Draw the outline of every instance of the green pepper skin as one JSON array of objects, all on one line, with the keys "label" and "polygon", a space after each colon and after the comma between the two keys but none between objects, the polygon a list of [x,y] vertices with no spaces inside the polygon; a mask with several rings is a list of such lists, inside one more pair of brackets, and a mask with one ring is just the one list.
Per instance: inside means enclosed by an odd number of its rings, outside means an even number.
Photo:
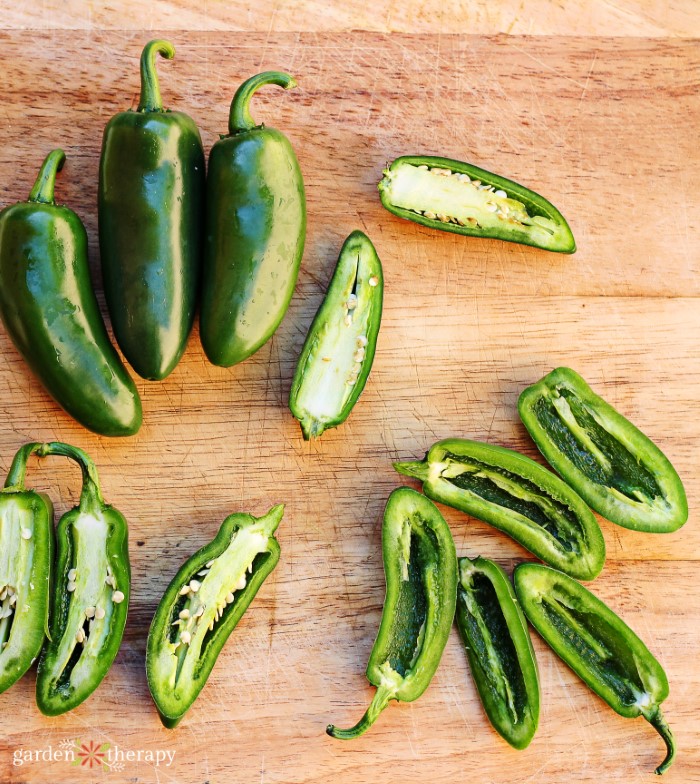
[{"label": "green pepper skin", "polygon": [[41,454],[66,456],[78,463],[83,473],[83,486],[79,505],[62,516],[57,527],[57,555],[49,640],[42,653],[37,671],[36,698],[39,709],[47,716],[60,715],[78,706],[97,688],[107,673],[120,647],[126,621],[130,591],[130,572],[127,523],[121,513],[103,501],[94,462],[81,450],[56,441],[43,446]]},{"label": "green pepper skin", "polygon": [[290,392],[289,405],[291,412],[299,420],[305,440],[320,436],[326,429],[336,427],[346,420],[363,390],[372,366],[381,320],[383,296],[383,274],[380,260],[370,239],[361,231],[353,231],[343,245],[337,265],[325,298],[318,311],[311,326],[298,361]]},{"label": "green pepper skin", "polygon": [[260,519],[247,514],[232,514],[224,520],[215,539],[192,555],[178,571],[163,595],[152,621],[147,642],[146,669],[149,687],[163,724],[169,729],[177,726],[204,686],[221,650],[265,580],[279,562],[280,548],[274,534],[283,516],[284,507],[278,504]]},{"label": "green pepper skin", "polygon": [[141,99],[137,111],[120,112],[109,121],[104,131],[99,172],[98,206],[100,251],[105,295],[116,339],[126,358],[139,375],[150,380],[163,379],[171,373],[183,354],[194,320],[198,290],[205,192],[205,160],[199,130],[187,114],[163,110],[154,63],[157,52],[170,60],[175,54],[170,42],[157,40],[146,44],[141,59]]},{"label": "green pepper skin", "polygon": [[0,214],[0,314],[9,336],[31,369],[54,399],[83,426],[101,435],[128,436],[138,432],[142,419],[141,401],[133,382],[109,340],[92,287],[89,273],[86,232],[78,216],[67,207],[55,205],[54,196],[55,178],[65,159],[63,150],[55,150],[46,157],[28,201],[7,207]]},{"label": "green pepper skin", "polygon": [[248,104],[255,91],[265,84],[276,84],[288,89],[297,86],[292,77],[278,72],[265,72],[244,82],[232,100],[228,134],[215,144],[210,152],[207,182],[205,246],[200,326],[202,346],[212,364],[228,367],[241,362],[258,350],[273,334],[285,315],[295,287],[303,252],[306,227],[306,213],[304,184],[297,159],[289,140],[281,132],[263,125],[256,126],[249,113]]},{"label": "green pepper skin", "polygon": [[515,589],[525,614],[537,631],[560,658],[600,697],[621,716],[628,718],[643,716],[659,732],[667,747],[667,756],[655,772],[660,776],[671,764],[676,751],[672,733],[659,707],[669,694],[668,681],[663,668],[636,634],[605,604],[582,585],[558,571],[538,564],[525,563],[516,567],[514,574]]},{"label": "green pepper skin", "polygon": [[652,533],[673,532],[682,526],[688,519],[687,498],[680,478],[667,458],[653,442],[611,406],[593,392],[583,378],[570,369],[561,367],[554,370],[538,382],[523,391],[517,403],[520,417],[540,451],[553,467],[593,509],[610,521],[625,528]]},{"label": "green pepper skin", "polygon": [[545,198],[515,182],[467,163],[440,157],[411,155],[397,158],[384,170],[383,177],[378,186],[382,204],[392,214],[430,228],[470,236],[499,239],[571,255],[576,249],[574,237],[563,215]]},{"label": "green pepper skin", "polygon": [[527,457],[509,449],[465,439],[447,439],[433,444],[423,461],[395,463],[394,468],[401,473],[422,480],[424,493],[434,500],[456,508],[501,530],[542,560],[579,579],[592,580],[601,572],[605,559],[605,542],[596,519],[579,496],[555,475]]},{"label": "green pepper skin", "polygon": [[0,493],[0,598],[0,694],[22,677],[39,655],[48,629],[50,592],[52,575],[54,540],[52,503],[46,495],[26,489],[24,482],[27,459],[39,449],[41,445],[32,443],[22,447],[15,456],[3,489]]},{"label": "green pepper skin", "polygon": [[489,560],[479,557],[473,560],[466,558],[459,559],[459,582],[457,596],[456,623],[463,641],[472,674],[480,697],[489,720],[502,737],[516,749],[525,749],[532,740],[538,726],[540,695],[537,663],[524,616],[510,581],[500,566]]},{"label": "green pepper skin", "polygon": [[344,730],[329,724],[326,731],[332,737],[345,740],[357,738],[368,730],[391,700],[410,702],[417,699],[427,688],[438,666],[449,635],[455,612],[457,589],[457,561],[454,543],[448,526],[438,509],[425,497],[406,486],[392,491],[385,508],[382,530],[382,546],[386,585],[386,596],[379,630],[367,666],[366,677],[378,689],[365,714],[353,728]]}]

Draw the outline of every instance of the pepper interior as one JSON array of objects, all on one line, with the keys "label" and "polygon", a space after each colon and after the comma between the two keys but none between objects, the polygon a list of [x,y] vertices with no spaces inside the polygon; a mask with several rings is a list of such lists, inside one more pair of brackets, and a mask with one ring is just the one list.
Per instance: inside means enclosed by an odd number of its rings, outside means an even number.
[{"label": "pepper interior", "polygon": [[468,644],[476,658],[480,677],[485,680],[496,701],[504,705],[514,726],[522,722],[528,710],[528,698],[523,674],[519,662],[516,649],[494,587],[489,577],[464,558],[466,563],[460,561],[460,579],[458,590],[459,617],[468,638]]},{"label": "pepper interior", "polygon": [[579,553],[585,546],[585,533],[574,511],[567,505],[550,494],[532,481],[498,466],[489,465],[472,457],[445,453],[443,461],[436,466],[440,477],[459,488],[475,495],[488,502],[515,512],[531,523],[531,527],[546,531],[565,551]]},{"label": "pepper interior", "polygon": [[604,487],[625,500],[668,509],[669,505],[652,472],[647,469],[640,456],[635,456],[596,419],[595,414],[571,389],[559,386],[552,390],[550,395],[540,395],[532,408],[541,426],[558,448],[589,480]]},{"label": "pepper interior", "polygon": [[596,678],[605,683],[617,694],[622,704],[629,706],[637,705],[641,713],[648,705],[651,698],[643,681],[651,676],[648,671],[641,672],[633,651],[618,631],[598,613],[589,611],[576,597],[571,595],[560,583],[548,584],[546,593],[541,593],[537,598],[550,625],[556,629],[563,645],[569,650],[571,655],[581,659]]},{"label": "pepper interior", "polygon": [[224,623],[247,585],[247,579],[269,556],[269,537],[263,526],[248,526],[235,531],[224,551],[214,558],[195,567],[187,582],[181,588],[178,599],[173,606],[170,619],[169,643],[163,655],[167,658],[168,682],[173,689],[180,682],[189,683],[196,674],[195,669],[198,661],[205,657],[207,648],[219,624]]},{"label": "pepper interior", "polygon": [[362,372],[368,340],[367,335],[370,318],[373,312],[374,296],[378,281],[371,263],[359,250],[353,264],[348,263],[340,301],[333,303],[333,311],[325,310],[323,323],[313,325],[315,341],[311,347],[304,366],[301,384],[296,395],[295,408],[307,433],[313,436],[320,434],[327,423],[336,419],[344,409],[353,394],[358,383],[363,384]]},{"label": "pepper interior", "polygon": [[34,555],[34,515],[30,509],[22,509],[11,499],[4,499],[0,508],[0,669],[4,660],[8,661],[15,658],[23,643],[21,635],[12,636],[13,623],[15,619],[17,607],[24,607],[28,602]]},{"label": "pepper interior", "polygon": [[429,168],[426,164],[416,165],[400,160],[384,171],[384,177],[381,184],[382,190],[389,202],[396,207],[409,210],[439,224],[451,223],[477,230],[503,232],[507,227],[516,228],[541,245],[549,245],[559,228],[554,221],[532,209],[528,210],[523,202],[508,195],[499,179],[494,179],[495,184],[471,178],[467,173],[440,167]]},{"label": "pepper interior", "polygon": [[107,545],[109,526],[104,517],[96,513],[79,513],[71,523],[67,540],[69,549],[66,559],[66,571],[61,577],[60,594],[69,598],[61,605],[60,639],[53,641],[54,651],[44,660],[49,668],[53,686],[66,695],[94,678],[95,664],[108,639],[115,604],[124,600],[127,586],[119,585],[107,559]]}]

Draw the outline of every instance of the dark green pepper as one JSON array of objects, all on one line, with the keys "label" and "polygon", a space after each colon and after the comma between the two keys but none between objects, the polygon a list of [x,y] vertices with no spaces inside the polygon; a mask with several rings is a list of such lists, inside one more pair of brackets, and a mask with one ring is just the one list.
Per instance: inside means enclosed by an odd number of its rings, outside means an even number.
[{"label": "dark green pepper", "polygon": [[529,458],[509,449],[465,439],[448,439],[433,444],[423,461],[395,463],[394,467],[401,473],[423,481],[423,491],[433,500],[446,504],[488,523],[504,532],[544,561],[580,579],[591,580],[599,574],[605,561],[605,543],[596,519],[577,494],[556,476]]},{"label": "dark green pepper", "polygon": [[642,716],[659,732],[667,747],[667,756],[655,772],[661,775],[671,765],[675,752],[674,738],[659,705],[668,697],[669,687],[664,670],[638,636],[604,603],[576,581],[557,571],[537,564],[525,563],[515,568],[514,579],[517,595],[530,622],[553,650],[589,687],[619,714],[627,718]]},{"label": "dark green pepper", "polygon": [[385,508],[382,529],[382,546],[386,585],[386,596],[379,630],[367,666],[366,677],[378,689],[365,714],[353,728],[344,730],[328,724],[326,732],[334,738],[351,739],[358,737],[368,730],[391,700],[410,702],[416,700],[427,688],[438,666],[449,635],[455,612],[457,584],[457,563],[454,543],[448,526],[437,508],[427,498],[406,486],[391,492]]},{"label": "dark green pepper", "polygon": [[98,202],[100,253],[106,299],[116,339],[130,364],[139,375],[147,379],[163,379],[173,370],[183,353],[194,320],[198,287],[204,210],[205,162],[200,134],[193,120],[184,113],[163,110],[155,66],[156,54],[172,59],[175,51],[169,41],[155,40],[146,44],[141,57],[141,94],[138,109],[118,113],[108,123],[104,131],[99,172]]},{"label": "dark green pepper", "polygon": [[152,621],[147,642],[146,669],[149,687],[163,724],[170,729],[177,725],[203,688],[222,648],[264,581],[279,562],[280,548],[274,534],[283,516],[284,507],[278,504],[260,519],[247,514],[232,514],[224,520],[215,539],[192,555],[177,572],[161,600]]},{"label": "dark green pepper", "polygon": [[27,202],[11,205],[0,212],[0,314],[10,337],[32,370],[55,400],[83,426],[101,435],[126,436],[137,433],[142,421],[141,405],[137,390],[109,340],[90,281],[86,232],[78,216],[69,208],[56,205],[54,198],[55,177],[66,159],[63,150],[55,150],[46,157]]},{"label": "dark green pepper", "polygon": [[293,414],[300,422],[304,439],[319,437],[326,429],[338,426],[346,420],[365,386],[373,362],[381,319],[383,295],[383,276],[381,263],[369,238],[360,231],[353,231],[345,241],[327,294],[313,321],[298,361],[290,393],[289,406]]},{"label": "dark green pepper", "polygon": [[511,583],[504,571],[495,562],[479,557],[473,560],[466,558],[459,559],[459,581],[457,595],[456,622],[465,647],[469,663],[483,706],[492,725],[507,742],[517,749],[523,749],[528,746],[537,729],[539,714],[539,683],[537,665],[525,618],[519,606]]},{"label": "dark green pepper", "polygon": [[522,421],[545,458],[594,510],[610,521],[633,530],[658,533],[675,531],[686,522],[688,515],[687,499],[681,480],[669,461],[656,445],[611,406],[593,392],[582,377],[569,368],[557,368],[534,385],[525,389],[519,399],[518,408]]},{"label": "dark green pepper", "polygon": [[79,505],[62,516],[57,527],[57,554],[49,640],[42,653],[38,667],[36,689],[37,703],[42,713],[53,717],[77,707],[97,688],[107,673],[120,647],[126,621],[130,590],[130,568],[128,552],[128,531],[125,519],[115,508],[104,503],[95,464],[81,449],[53,441],[42,446],[41,454],[65,456],[76,462],[82,470],[83,482]]},{"label": "dark green pepper", "polygon": [[277,130],[256,124],[250,115],[249,103],[254,93],[264,85],[275,84],[287,89],[296,87],[295,81],[285,73],[265,72],[249,79],[238,88],[231,105],[228,136],[222,136],[210,152],[207,185],[206,228],[200,331],[204,351],[212,363],[226,367],[239,363],[254,353],[271,337],[284,317],[293,293],[302,257],[306,230],[306,211],[304,186],[297,158],[287,137]]},{"label": "dark green pepper", "polygon": [[41,445],[33,443],[22,447],[15,456],[3,489],[0,493],[0,693],[5,691],[24,675],[39,654],[48,631],[49,599],[53,561],[53,508],[48,496],[26,489],[25,484],[26,463],[29,457],[40,450]]},{"label": "dark green pepper", "polygon": [[564,217],[549,201],[532,191],[512,181],[469,164],[446,158],[426,156],[402,156],[393,161],[384,171],[378,187],[383,207],[399,217],[410,220],[430,228],[471,236],[500,239],[563,253],[573,253],[576,249],[575,240]]}]

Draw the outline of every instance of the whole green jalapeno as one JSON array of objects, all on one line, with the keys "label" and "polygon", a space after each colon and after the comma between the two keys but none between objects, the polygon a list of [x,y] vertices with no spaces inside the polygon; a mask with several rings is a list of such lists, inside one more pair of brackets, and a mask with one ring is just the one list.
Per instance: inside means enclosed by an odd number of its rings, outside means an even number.
[{"label": "whole green jalapeno", "polygon": [[71,209],[56,204],[54,198],[55,179],[65,160],[63,150],[53,150],[45,159],[28,200],[5,208],[0,215],[0,314],[9,336],[32,370],[55,400],[83,426],[101,435],[127,436],[138,432],[142,419],[141,403],[137,390],[109,340],[91,284],[88,262],[86,231],[78,216]]},{"label": "whole green jalapeno", "polygon": [[149,687],[164,727],[174,728],[191,706],[204,686],[221,650],[266,578],[279,562],[280,548],[274,534],[283,516],[284,505],[277,505],[260,519],[247,514],[232,514],[224,520],[215,539],[192,555],[180,568],[163,595],[152,621],[147,641],[146,668]]},{"label": "whole green jalapeno", "polygon": [[365,714],[355,726],[349,729],[340,729],[330,724],[325,731],[334,738],[354,739],[366,732],[391,700],[414,701],[426,690],[438,666],[449,635],[455,612],[457,588],[457,563],[454,543],[447,523],[433,503],[424,496],[406,486],[392,491],[385,508],[382,529],[382,546],[386,583],[386,596],[379,630],[367,666],[366,677],[378,689]]},{"label": "whole green jalapeno", "polygon": [[24,675],[39,654],[48,631],[49,605],[54,545],[53,508],[48,496],[26,489],[25,476],[28,458],[39,451],[41,444],[30,443],[22,447],[15,456],[0,496],[0,693],[5,691]]},{"label": "whole green jalapeno", "polygon": [[81,449],[57,442],[41,445],[39,454],[65,456],[76,462],[82,470],[83,482],[79,505],[62,516],[56,529],[57,551],[49,640],[43,650],[37,670],[36,697],[39,709],[46,715],[55,716],[75,708],[94,692],[108,672],[119,649],[125,627],[130,591],[130,572],[127,523],[119,511],[104,502],[96,469],[92,460]]},{"label": "whole green jalapeno", "polygon": [[273,84],[289,89],[297,85],[289,75],[278,72],[264,72],[247,80],[238,88],[231,105],[228,134],[215,143],[210,153],[207,182],[205,245],[202,299],[200,315],[200,334],[204,351],[213,364],[228,367],[244,360],[260,348],[275,332],[286,312],[294,290],[302,257],[306,230],[306,212],[304,186],[297,158],[287,137],[278,130],[254,123],[249,110],[249,103],[255,92],[263,86]]},{"label": "whole green jalapeno", "polygon": [[168,59],[174,58],[174,48],[168,41],[154,40],[145,45],[141,58],[141,95],[137,110],[117,113],[107,124],[103,137],[99,173],[98,207],[100,252],[106,299],[116,339],[126,358],[137,373],[148,380],[162,379],[170,374],[183,354],[194,319],[198,291],[205,190],[205,162],[200,134],[193,120],[187,114],[163,109],[155,65],[157,53]]},{"label": "whole green jalapeno", "polygon": [[670,462],[654,443],[604,400],[593,392],[583,378],[569,368],[557,368],[535,384],[525,389],[519,398],[518,409],[522,421],[544,457],[592,508],[611,522],[630,529],[654,533],[673,532],[682,526],[688,519],[687,499],[681,480]]},{"label": "whole green jalapeno", "polygon": [[479,557],[473,560],[466,558],[459,559],[459,581],[457,595],[456,624],[463,642],[473,677],[483,706],[492,725],[506,741],[516,749],[526,749],[534,735],[538,724],[540,695],[537,665],[525,618],[508,577],[498,564],[492,561]]},{"label": "whole green jalapeno", "polygon": [[664,670],[639,637],[604,603],[578,582],[556,570],[537,564],[525,563],[516,567],[514,574],[515,589],[525,614],[537,631],[554,651],[582,680],[616,712],[626,718],[644,717],[662,737],[667,747],[666,757],[655,772],[660,775],[671,765],[675,754],[674,738],[659,705],[668,697],[669,687]]},{"label": "whole green jalapeno", "polygon": [[515,182],[467,163],[441,157],[423,156],[401,156],[388,165],[378,186],[382,205],[393,214],[431,228],[470,236],[499,239],[563,253],[573,253],[576,249],[575,240],[564,217],[548,200]]},{"label": "whole green jalapeno", "polygon": [[346,420],[363,390],[372,366],[381,319],[383,295],[383,276],[381,263],[369,238],[362,231],[354,231],[349,235],[344,244],[327,294],[312,323],[298,361],[290,392],[289,408],[299,421],[305,439],[318,437],[327,429],[337,426]]},{"label": "whole green jalapeno", "polygon": [[605,562],[605,542],[595,517],[577,494],[555,475],[524,455],[502,447],[454,437],[438,442],[431,447],[424,460],[394,463],[395,470],[423,481],[423,491],[434,500],[448,505],[486,522],[507,534],[542,560],[580,579],[591,580],[599,574]]}]

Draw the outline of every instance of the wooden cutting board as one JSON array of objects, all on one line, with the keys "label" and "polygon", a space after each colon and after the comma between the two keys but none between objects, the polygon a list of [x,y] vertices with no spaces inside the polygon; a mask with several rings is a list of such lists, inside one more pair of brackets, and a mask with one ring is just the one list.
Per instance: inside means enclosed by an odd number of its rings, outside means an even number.
[{"label": "wooden cutting board", "polygon": [[[32,673],[0,697],[0,781],[5,782],[333,782],[352,784],[384,782],[647,782],[663,756],[661,740],[643,720],[624,720],[606,708],[535,638],[542,683],[542,713],[539,732],[526,752],[513,751],[489,728],[454,632],[432,685],[416,704],[389,706],[370,733],[352,744],[333,741],[323,733],[328,720],[347,727],[363,712],[373,692],[362,675],[379,622],[384,590],[379,527],[385,498],[403,480],[392,471],[392,460],[421,456],[435,439],[455,435],[483,439],[538,456],[515,412],[518,392],[558,365],[570,365],[662,447],[685,481],[692,513],[687,526],[671,536],[643,535],[602,522],[609,553],[606,568],[592,586],[645,640],[667,670],[672,692],[665,706],[680,752],[665,782],[700,782],[699,687],[700,614],[696,575],[700,538],[694,509],[700,495],[698,326],[700,289],[698,45],[696,41],[452,36],[180,33],[173,35],[177,59],[159,67],[165,104],[191,114],[200,125],[207,150],[226,127],[229,100],[242,79],[268,67],[289,70],[300,82],[293,94],[269,89],[255,99],[254,115],[288,134],[298,152],[307,187],[310,226],[296,297],[277,335],[249,361],[228,371],[207,364],[195,330],[182,363],[164,383],[138,382],[146,419],[139,435],[124,441],[95,437],[70,420],[37,385],[2,330],[0,338],[0,469],[5,470],[24,441],[61,439],[85,448],[98,463],[106,498],[125,513],[130,525],[133,595],[125,640],[115,664],[98,691],[76,711],[56,719],[43,718],[34,705]],[[149,33],[87,32],[1,34],[0,197],[2,205],[26,198],[44,153],[58,145],[68,152],[57,195],[85,220],[101,304],[96,233],[97,169],[102,129],[111,114],[137,104],[139,53]],[[182,560],[213,537],[223,517],[236,510],[261,514],[278,501],[287,504],[279,535],[283,558],[232,636],[202,694],[177,731],[162,729],[148,693],[144,670],[145,637],[157,602]],[[391,216],[380,205],[375,188],[385,162],[404,153],[445,154],[502,173],[548,196],[569,219],[580,249],[570,258],[496,241],[479,241],[430,231]],[[345,237],[355,227],[370,234],[385,265],[386,303],[377,356],[367,388],[348,423],[306,444],[286,404],[294,364]],[[446,508],[459,555],[493,557],[508,569],[528,555],[505,535]],[[30,467],[30,484],[51,493],[60,514],[76,502],[80,477],[63,461],[45,461]],[[14,755],[72,748],[77,741],[125,753],[120,768],[42,760],[13,765]],[[158,752],[175,752],[171,765],[146,760]]]}]

